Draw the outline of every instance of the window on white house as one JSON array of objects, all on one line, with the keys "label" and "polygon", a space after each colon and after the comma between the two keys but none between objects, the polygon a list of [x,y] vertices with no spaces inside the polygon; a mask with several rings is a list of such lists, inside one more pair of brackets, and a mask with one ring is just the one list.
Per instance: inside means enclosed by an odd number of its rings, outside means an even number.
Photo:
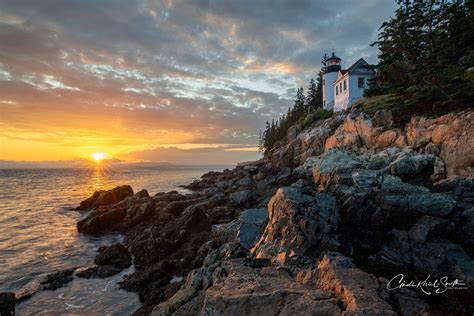
[{"label": "window on white house", "polygon": [[344,91],[348,90],[347,89],[347,79],[345,79],[344,82]]},{"label": "window on white house", "polygon": [[336,95],[340,94],[338,92],[338,86],[336,86]]},{"label": "window on white house", "polygon": [[339,89],[342,94],[342,81],[339,85]]},{"label": "window on white house", "polygon": [[363,77],[358,77],[358,88],[364,88],[365,78]]}]

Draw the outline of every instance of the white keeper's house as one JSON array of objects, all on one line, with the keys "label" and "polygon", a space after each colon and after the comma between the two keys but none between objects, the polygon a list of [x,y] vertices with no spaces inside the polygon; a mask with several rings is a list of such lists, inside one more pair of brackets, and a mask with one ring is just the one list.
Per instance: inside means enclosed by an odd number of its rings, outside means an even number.
[{"label": "white keeper's house", "polygon": [[350,108],[354,102],[363,97],[364,92],[368,86],[368,80],[374,75],[374,71],[368,68],[369,64],[362,58],[355,62],[352,66],[345,70],[341,70],[341,59],[332,52],[332,56],[325,58],[326,62],[326,66],[323,75],[323,79],[322,83],[323,87],[323,108],[327,110],[342,111]]}]

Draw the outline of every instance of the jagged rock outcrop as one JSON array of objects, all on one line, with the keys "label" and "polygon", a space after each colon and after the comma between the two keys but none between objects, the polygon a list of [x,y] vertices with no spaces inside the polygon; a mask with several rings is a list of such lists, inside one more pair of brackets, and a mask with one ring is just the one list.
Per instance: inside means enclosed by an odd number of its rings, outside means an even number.
[{"label": "jagged rock outcrop", "polygon": [[260,236],[262,231],[266,225],[268,221],[268,213],[266,208],[257,208],[255,209],[247,209],[240,213],[239,217],[236,224],[236,241],[242,244],[245,248],[249,249],[253,247],[258,240]]},{"label": "jagged rock outcrop", "polygon": [[306,314],[335,315],[341,315],[341,309],[338,305],[338,299],[334,298],[330,291],[323,290],[311,284],[311,280],[298,281],[289,269],[274,267],[265,267],[261,269],[257,269],[235,262],[230,262],[227,268],[229,274],[222,280],[206,290],[201,311],[202,315],[302,315]]},{"label": "jagged rock outcrop", "polygon": [[393,309],[383,298],[382,293],[384,292],[383,285],[375,276],[367,273],[357,268],[351,259],[334,252],[327,252],[319,261],[317,267],[315,280],[319,288],[335,293],[335,296],[339,298],[343,301],[345,310],[343,315],[397,315]]},{"label": "jagged rock outcrop", "polygon": [[[136,271],[121,282],[121,288],[138,292],[145,306],[137,314],[170,315],[227,315],[239,314],[258,315],[318,314],[331,315],[386,315],[471,314],[474,308],[470,303],[474,297],[474,181],[472,177],[474,116],[471,110],[434,119],[414,118],[404,127],[394,127],[391,111],[378,111],[373,117],[354,111],[335,115],[303,130],[298,126],[290,127],[286,137],[261,160],[238,165],[235,169],[207,173],[198,180],[186,186],[192,193],[185,194],[175,191],[149,196],[145,190],[133,195],[133,190],[124,189],[118,201],[109,204],[111,192],[100,191],[80,205],[93,210],[78,224],[79,231],[86,234],[123,233],[125,237],[123,253],[130,252]],[[387,290],[388,282],[399,272],[416,281],[422,281],[427,277],[463,280],[467,289],[450,291],[436,299],[450,304],[438,304],[418,288]],[[113,273],[98,266],[84,271],[84,277],[94,277]],[[119,262],[129,262],[124,256]]]},{"label": "jagged rock outcrop", "polygon": [[[107,191],[98,191],[90,198],[82,203],[80,207],[82,209],[86,205],[93,210],[83,219],[78,222],[77,225],[79,232],[87,234],[104,234],[114,232],[121,232],[134,226],[140,222],[152,216],[155,211],[154,203],[146,190],[142,190],[134,195],[131,186],[123,186]],[[100,197],[105,196],[116,197],[117,202],[104,204]],[[107,199],[109,202],[113,199]]]},{"label": "jagged rock outcrop", "polygon": [[121,186],[117,186],[116,188],[106,191],[103,190],[97,191],[89,198],[81,202],[79,206],[75,210],[85,210],[99,207],[100,206],[105,206],[117,203],[121,201],[125,198],[129,196],[133,195],[133,189],[128,185]]},{"label": "jagged rock outcrop", "polygon": [[271,150],[269,152],[266,156],[269,164],[273,169],[281,169],[287,167],[296,167],[304,163],[309,157],[316,156],[324,152],[326,140],[329,138],[345,116],[343,112],[321,122],[315,126],[301,131],[295,126],[294,126],[288,130],[287,137]]},{"label": "jagged rock outcrop", "polygon": [[64,286],[73,280],[73,276],[75,269],[71,268],[72,269],[66,269],[50,274],[48,274],[44,280],[40,282],[41,286],[41,290],[55,290]]},{"label": "jagged rock outcrop", "polygon": [[325,151],[334,148],[343,148],[356,151],[367,149],[372,149],[385,148],[395,146],[402,147],[406,145],[405,137],[400,129],[392,129],[393,122],[390,110],[383,110],[375,113],[373,119],[362,114],[354,113],[348,114],[342,125],[335,131],[333,135],[326,140],[325,147]]},{"label": "jagged rock outcrop", "polygon": [[323,193],[313,196],[304,192],[300,189],[295,187],[285,187],[279,189],[269,203],[268,208],[269,221],[261,238],[253,250],[257,258],[264,258],[275,259],[281,263],[285,263],[289,260],[304,260],[307,256],[313,259],[318,258],[320,249],[332,249],[336,250],[340,246],[337,241],[331,238],[333,232],[330,224],[332,212],[335,205],[335,199],[331,196]]},{"label": "jagged rock outcrop", "polygon": [[289,130],[286,138],[267,154],[268,163],[272,168],[279,169],[286,167],[296,167],[303,164],[309,157],[316,156],[332,148],[340,148],[359,153],[363,153],[367,151],[376,151],[391,147],[405,148],[409,146],[415,151],[433,155],[438,158],[440,174],[436,180],[455,175],[472,176],[474,160],[474,115],[472,111],[466,111],[454,114],[448,114],[435,119],[428,119],[421,117],[415,117],[404,127],[397,128],[393,126],[392,113],[388,110],[382,110],[375,113],[372,117],[356,111],[348,113],[343,113],[326,120],[315,127],[311,127],[299,132],[293,128]]},{"label": "jagged rock outcrop", "polygon": [[94,258],[94,263],[100,266],[111,266],[115,268],[122,269],[128,268],[132,263],[132,258],[129,252],[126,247],[119,243],[117,243],[107,247],[103,247],[99,248],[99,254]]},{"label": "jagged rock outcrop", "polygon": [[433,150],[436,152],[446,165],[446,175],[449,177],[454,175],[469,176],[473,176],[474,154],[474,114],[471,110],[456,114],[452,113],[433,119],[428,119],[421,117],[413,117],[406,128],[406,137],[409,146],[426,151]]}]

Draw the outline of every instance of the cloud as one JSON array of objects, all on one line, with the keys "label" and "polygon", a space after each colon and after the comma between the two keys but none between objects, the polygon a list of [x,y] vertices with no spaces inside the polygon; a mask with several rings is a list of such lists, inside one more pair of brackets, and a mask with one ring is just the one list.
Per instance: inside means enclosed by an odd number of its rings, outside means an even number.
[{"label": "cloud", "polygon": [[[28,135],[30,129],[44,132],[43,138],[49,141],[60,141],[53,135],[57,130],[65,133],[60,142],[74,144],[78,130],[89,135],[108,135],[135,144],[137,150],[172,144],[255,145],[265,121],[284,113],[291,104],[297,87],[306,83],[319,72],[321,55],[335,49],[346,67],[362,56],[370,62],[376,62],[376,50],[368,45],[376,39],[377,28],[394,12],[395,4],[389,1],[362,0],[357,2],[339,0],[301,1],[283,0],[278,1],[162,0],[73,0],[69,1],[47,0],[0,1],[0,122],[4,137],[11,139]],[[3,148],[0,156],[10,156],[11,148]]]},{"label": "cloud", "polygon": [[262,155],[253,148],[243,148],[221,147],[206,147],[191,149],[181,149],[174,147],[162,147],[153,149],[133,152],[129,153],[125,158],[141,161],[164,162],[170,162],[178,164],[204,164],[215,165],[219,164],[230,165],[234,165],[240,162],[260,159]]}]

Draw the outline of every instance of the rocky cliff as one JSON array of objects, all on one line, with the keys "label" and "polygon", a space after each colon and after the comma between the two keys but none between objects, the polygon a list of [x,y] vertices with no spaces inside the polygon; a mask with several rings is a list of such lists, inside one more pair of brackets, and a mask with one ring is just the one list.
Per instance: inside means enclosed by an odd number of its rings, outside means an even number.
[{"label": "rocky cliff", "polygon": [[125,289],[138,292],[144,305],[136,315],[365,315],[471,315],[474,311],[474,111],[465,111],[431,119],[415,116],[405,127],[393,127],[391,111],[380,111],[371,116],[355,111],[336,115],[302,130],[295,126],[289,129],[287,137],[259,161],[238,165],[235,169],[208,173],[199,180],[186,186],[191,193],[165,192],[150,196],[145,190],[135,193],[128,185],[97,193],[81,204],[78,210],[92,209],[78,224],[79,233],[101,234],[117,231],[125,235],[124,247],[117,245],[100,250],[95,266],[82,272],[82,277],[107,277],[130,265],[132,259],[137,271],[123,279],[121,286]]}]

